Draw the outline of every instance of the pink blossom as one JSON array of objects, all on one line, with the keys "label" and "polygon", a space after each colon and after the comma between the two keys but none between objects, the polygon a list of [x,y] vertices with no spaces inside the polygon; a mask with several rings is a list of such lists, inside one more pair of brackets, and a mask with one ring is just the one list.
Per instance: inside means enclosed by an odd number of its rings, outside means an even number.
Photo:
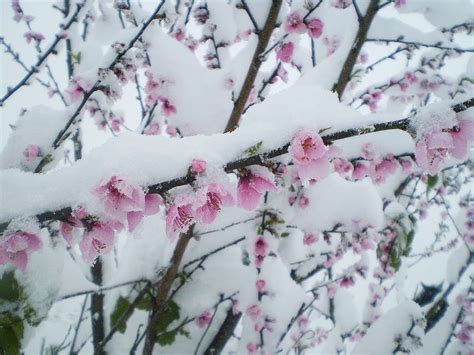
[{"label": "pink blossom", "polygon": [[203,173],[206,169],[207,164],[205,160],[193,159],[191,165],[191,167],[193,171],[194,172],[200,174],[198,173]]},{"label": "pink blossom", "polygon": [[349,287],[353,285],[354,285],[354,281],[353,277],[349,276],[347,277],[345,277],[339,281],[339,286],[344,287]]},{"label": "pink blossom", "polygon": [[352,179],[355,180],[360,180],[366,177],[369,169],[368,163],[360,161],[357,161],[353,163],[354,169],[352,175]]},{"label": "pink blossom", "polygon": [[141,187],[133,185],[122,179],[116,176],[112,176],[108,181],[102,183],[94,189],[94,193],[103,203],[105,214],[114,220],[121,222],[125,220],[128,220],[129,231],[133,231],[144,216],[145,206],[145,195]]},{"label": "pink blossom", "polygon": [[306,208],[309,204],[310,201],[309,198],[304,195],[303,195],[299,198],[299,202],[298,203],[300,208]]},{"label": "pink blossom", "polygon": [[352,164],[347,160],[342,158],[337,158],[333,160],[333,165],[334,169],[339,175],[344,176],[352,176],[352,175],[354,168]]},{"label": "pink blossom", "polygon": [[29,144],[25,149],[23,152],[23,154],[27,161],[29,162],[33,161],[40,156],[41,156],[41,151],[38,145]]},{"label": "pink blossom", "polygon": [[261,194],[268,191],[277,191],[273,176],[274,175],[268,173],[264,175],[264,171],[261,169],[254,169],[245,171],[245,173],[240,176],[237,188],[237,204],[238,206],[247,210],[254,210],[258,206]]},{"label": "pink blossom", "polygon": [[298,170],[298,177],[304,182],[310,179],[322,180],[330,173],[329,154],[329,149],[325,145],[321,137],[309,130],[304,129],[297,132],[290,145],[289,152]]},{"label": "pink blossom", "polygon": [[433,132],[421,138],[416,144],[415,155],[417,164],[426,172],[427,172],[431,175],[437,174],[441,168],[444,160],[447,156],[449,150],[455,148],[452,136],[446,132]]},{"label": "pink blossom", "polygon": [[180,27],[176,29],[176,30],[173,34],[173,36],[176,40],[181,41],[185,38],[185,30],[182,28]]},{"label": "pink blossom", "polygon": [[40,42],[45,39],[44,35],[40,33],[36,32],[29,31],[24,34],[24,36],[28,44],[33,40],[37,42]]},{"label": "pink blossom", "polygon": [[210,324],[212,316],[210,312],[207,310],[206,310],[196,319],[196,323],[199,328],[203,328],[209,324]]},{"label": "pink blossom", "polygon": [[158,135],[160,132],[160,126],[158,122],[152,122],[144,131],[143,133],[146,135]]},{"label": "pink blossom", "polygon": [[277,50],[277,54],[276,56],[277,60],[281,60],[283,62],[288,63],[290,62],[293,55],[294,48],[294,44],[291,42],[287,42],[280,46]]},{"label": "pink blossom", "polygon": [[90,86],[85,80],[78,76],[76,76],[72,78],[68,88],[65,91],[68,95],[71,102],[73,103],[82,99],[84,92],[88,90]]},{"label": "pink blossom", "polygon": [[91,227],[86,231],[79,245],[83,258],[87,263],[91,263],[95,260],[97,256],[101,255],[105,255],[110,252],[113,246],[115,240],[115,236],[114,231],[110,225],[106,223],[100,222],[93,222]]},{"label": "pink blossom", "polygon": [[319,238],[317,234],[311,233],[305,233],[303,239],[303,244],[306,245],[311,245],[317,242]]},{"label": "pink blossom", "polygon": [[204,187],[203,187],[196,191],[195,207],[195,218],[203,224],[209,224],[213,222],[217,216],[217,213],[220,211],[221,207],[228,207],[234,204],[234,200],[232,196],[222,185],[216,183],[212,183]]},{"label": "pink blossom", "polygon": [[458,125],[449,131],[452,138],[453,148],[448,151],[454,158],[461,159],[465,159],[467,155],[468,151],[469,144],[474,138],[474,121],[466,120],[460,120]]},{"label": "pink blossom", "polygon": [[226,90],[232,90],[234,87],[234,80],[230,77],[226,77],[224,80],[224,86]]},{"label": "pink blossom", "polygon": [[257,353],[258,345],[255,343],[248,343],[246,346],[246,348],[248,352],[249,355],[256,355]]},{"label": "pink blossom", "polygon": [[255,305],[249,305],[246,310],[246,314],[255,322],[262,314],[262,311],[259,305],[253,304]]},{"label": "pink blossom", "polygon": [[193,204],[189,196],[189,195],[184,194],[176,196],[174,202],[168,209],[166,217],[166,233],[169,239],[174,239],[177,232],[184,233],[188,230],[190,226],[194,221],[193,208],[192,209]]},{"label": "pink blossom", "polygon": [[387,177],[395,173],[399,165],[397,160],[391,155],[387,155],[384,159],[376,161],[371,162],[369,170],[369,174],[372,180],[376,184],[381,184],[385,182]]},{"label": "pink blossom", "polygon": [[36,234],[26,232],[18,231],[11,234],[6,235],[0,243],[0,265],[11,264],[23,271],[25,271],[28,263],[28,255],[32,252],[39,250],[43,244]]},{"label": "pink blossom", "polygon": [[319,38],[321,35],[323,31],[324,27],[324,23],[319,19],[312,19],[307,25],[310,37],[314,39]]},{"label": "pink blossom", "polygon": [[13,19],[17,22],[18,22],[22,19],[24,15],[18,0],[12,0],[11,2],[11,6],[13,10],[14,14],[14,15]]},{"label": "pink blossom", "polygon": [[262,279],[258,279],[256,283],[256,288],[258,293],[264,293],[266,289],[266,281]]},{"label": "pink blossom", "polygon": [[260,236],[255,240],[254,245],[254,254],[257,256],[263,256],[263,257],[267,255],[269,250],[269,246],[264,236]]},{"label": "pink blossom", "polygon": [[291,33],[302,34],[306,32],[306,26],[303,21],[303,19],[301,15],[298,11],[293,11],[286,17],[284,25],[284,28],[287,33]]},{"label": "pink blossom", "polygon": [[169,116],[176,113],[176,107],[173,105],[171,103],[167,98],[161,97],[160,96],[160,100],[162,107],[163,113],[165,116]]},{"label": "pink blossom", "polygon": [[406,5],[406,0],[395,0],[395,8],[400,8],[405,5]]},{"label": "pink blossom", "polygon": [[177,130],[174,126],[170,125],[169,124],[166,128],[166,133],[171,137],[175,137],[177,134]]}]

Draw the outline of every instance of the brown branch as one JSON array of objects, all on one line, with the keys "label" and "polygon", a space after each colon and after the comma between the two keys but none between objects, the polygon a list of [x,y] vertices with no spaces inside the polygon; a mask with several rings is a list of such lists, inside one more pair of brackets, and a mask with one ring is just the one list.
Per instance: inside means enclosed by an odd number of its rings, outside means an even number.
[{"label": "brown branch", "polygon": [[163,311],[167,305],[168,296],[179,269],[186,248],[193,234],[194,226],[193,224],[186,233],[180,234],[178,241],[168,268],[165,274],[156,286],[157,292],[153,306],[153,309],[149,318],[148,327],[143,352],[144,355],[151,355],[156,341],[158,321]]},{"label": "brown branch", "polygon": [[378,6],[379,0],[371,0],[368,7],[366,14],[360,19],[359,23],[359,27],[357,35],[353,45],[346,59],[339,77],[338,80],[333,89],[336,91],[340,99],[341,99],[345,89],[350,79],[351,74],[357,59],[366,39],[370,26],[378,10]]},{"label": "brown branch", "polygon": [[211,355],[220,354],[224,348],[228,340],[233,334],[235,328],[241,319],[242,313],[233,314],[232,306],[227,312],[226,318],[221,325],[218,332],[214,337],[207,349],[205,350],[204,355]]},{"label": "brown branch", "polygon": [[[345,130],[322,136],[323,140],[326,145],[331,144],[335,141],[365,134],[388,130],[397,129],[407,131],[409,130],[409,124],[413,116],[399,120],[385,123],[379,123],[367,126]],[[270,159],[286,154],[288,150],[290,143],[284,145],[268,152],[240,159],[227,163],[222,169],[227,173],[232,173],[234,170],[247,167],[254,165],[263,165]],[[195,181],[196,177],[193,173],[187,175],[156,184],[149,186],[148,191],[152,193],[163,193],[173,188],[190,184]],[[65,221],[72,212],[72,207],[67,207],[62,209],[54,211],[50,211],[36,215],[37,219],[41,223],[56,221],[61,220]],[[460,103],[452,106],[453,111],[457,113],[464,111],[471,107],[474,107],[474,97]],[[0,223],[0,233],[3,233],[11,221]]]},{"label": "brown branch", "polygon": [[[105,335],[104,326],[104,295],[101,293],[93,293],[91,299],[91,306],[90,310],[91,312],[92,332],[94,352],[95,355],[105,355],[106,353],[101,344],[103,340]],[[102,283],[102,262],[99,257],[91,268],[92,280],[95,284],[100,286]]]},{"label": "brown branch", "polygon": [[258,43],[251,62],[250,63],[247,74],[241,89],[239,96],[234,105],[234,108],[226,125],[225,132],[231,132],[237,127],[242,114],[253,86],[263,59],[262,55],[267,47],[272,33],[274,29],[281,6],[283,0],[272,0],[272,4],[265,24],[258,36]]}]

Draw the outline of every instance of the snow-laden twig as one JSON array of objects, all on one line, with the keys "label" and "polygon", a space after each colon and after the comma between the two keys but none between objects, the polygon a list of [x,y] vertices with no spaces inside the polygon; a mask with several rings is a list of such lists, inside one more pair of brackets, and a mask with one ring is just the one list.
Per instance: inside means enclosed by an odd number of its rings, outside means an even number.
[{"label": "snow-laden twig", "polygon": [[44,53],[40,56],[38,60],[23,78],[12,88],[8,88],[7,92],[4,96],[0,98],[0,107],[2,107],[6,100],[10,97],[22,87],[28,84],[29,80],[33,77],[33,75],[39,71],[41,67],[46,61],[51,54],[56,54],[56,48],[61,41],[67,37],[64,34],[74,23],[78,21],[78,16],[85,5],[87,1],[83,0],[85,1],[76,4],[76,8],[74,12],[71,16],[68,21],[60,26],[61,30],[58,34],[55,35],[55,39]]}]

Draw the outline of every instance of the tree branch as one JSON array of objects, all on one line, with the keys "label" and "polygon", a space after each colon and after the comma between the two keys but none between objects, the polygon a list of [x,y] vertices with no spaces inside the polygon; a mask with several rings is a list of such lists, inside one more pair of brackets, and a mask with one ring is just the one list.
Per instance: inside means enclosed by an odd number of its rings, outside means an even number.
[{"label": "tree branch", "polygon": [[226,125],[225,132],[231,132],[237,127],[253,86],[263,59],[262,55],[265,51],[276,23],[281,6],[283,0],[272,0],[272,4],[267,19],[263,28],[258,37],[258,44],[251,62],[250,63],[247,74],[241,89],[239,96],[234,104],[234,108]]},{"label": "tree branch", "polygon": [[363,46],[371,24],[378,10],[378,6],[379,0],[371,0],[368,7],[366,14],[361,18],[359,20],[360,23],[358,32],[354,43],[349,53],[343,66],[338,80],[333,89],[336,91],[340,99],[341,99],[345,89],[348,83],[354,66],[361,50]]}]

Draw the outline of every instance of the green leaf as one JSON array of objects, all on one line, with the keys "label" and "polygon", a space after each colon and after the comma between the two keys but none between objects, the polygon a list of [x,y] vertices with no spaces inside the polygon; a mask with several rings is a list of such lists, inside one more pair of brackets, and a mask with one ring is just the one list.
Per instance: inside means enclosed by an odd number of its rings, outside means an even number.
[{"label": "green leaf", "polygon": [[259,142],[245,150],[245,152],[248,156],[252,156],[257,155],[259,151],[263,144],[263,141],[261,141]]},{"label": "green leaf", "polygon": [[76,52],[78,53],[71,53],[71,56],[73,60],[73,63],[78,64],[82,63],[81,62],[81,52]]},{"label": "green leaf", "polygon": [[117,325],[117,329],[120,333],[124,333],[126,329],[126,323],[130,317],[131,315],[132,314],[129,315],[118,324],[118,322],[126,312],[130,305],[129,301],[123,297],[119,297],[116,303],[114,310],[111,315],[110,318],[112,328],[113,327]]},{"label": "green leaf", "polygon": [[0,315],[0,354],[11,355],[19,355],[21,346],[21,340],[23,336],[24,326],[22,321],[19,317],[9,314]]},{"label": "green leaf", "polygon": [[150,296],[149,294],[145,294],[140,300],[137,304],[136,308],[142,310],[146,311],[150,311],[151,309],[151,305],[152,305]]},{"label": "green leaf", "polygon": [[174,321],[179,319],[180,315],[180,308],[174,301],[170,301],[160,317],[157,324],[157,330],[160,334],[160,332],[165,332],[168,326]]},{"label": "green leaf", "polygon": [[173,344],[176,338],[177,332],[178,331],[174,331],[172,332],[167,332],[162,334],[158,336],[156,341],[162,346],[168,346]]},{"label": "green leaf", "polygon": [[428,175],[427,184],[428,190],[429,190],[433,189],[436,185],[439,179],[438,175],[433,175],[435,176]]},{"label": "green leaf", "polygon": [[21,293],[21,289],[17,281],[14,276],[14,272],[12,271],[10,272],[4,273],[0,281],[0,304],[18,301],[20,300]]},{"label": "green leaf", "polygon": [[290,233],[288,232],[283,232],[280,236],[282,237],[280,238],[285,238],[289,236]]}]

